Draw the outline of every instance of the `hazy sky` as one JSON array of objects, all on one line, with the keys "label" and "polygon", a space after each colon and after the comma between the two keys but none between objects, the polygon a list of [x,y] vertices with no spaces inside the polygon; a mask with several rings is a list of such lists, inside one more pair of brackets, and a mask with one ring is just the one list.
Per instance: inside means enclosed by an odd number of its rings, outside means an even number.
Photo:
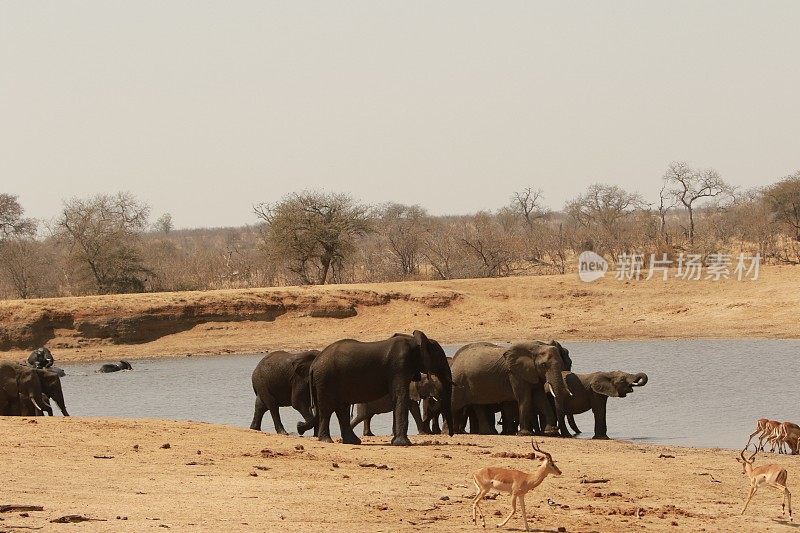
[{"label": "hazy sky", "polygon": [[501,207],[513,192],[527,186],[543,188],[547,204],[555,209],[596,181],[618,184],[653,198],[668,162],[678,160],[716,169],[733,184],[746,187],[769,183],[800,168],[800,2],[677,2],[408,2],[122,1],[0,1],[0,192],[16,193],[30,216],[52,218],[65,198],[127,189],[152,206],[154,217],[169,210],[178,227],[237,225],[255,221],[251,206],[306,187],[346,191],[369,203],[392,201],[422,205],[434,213],[463,213]]}]

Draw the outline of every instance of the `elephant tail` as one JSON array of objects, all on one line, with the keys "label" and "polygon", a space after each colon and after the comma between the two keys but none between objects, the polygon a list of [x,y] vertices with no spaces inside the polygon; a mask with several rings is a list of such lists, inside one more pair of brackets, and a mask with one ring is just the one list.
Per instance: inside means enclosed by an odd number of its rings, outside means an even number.
[{"label": "elephant tail", "polygon": [[310,404],[310,408],[313,416],[317,411],[317,405],[315,391],[314,381],[313,370],[309,369],[309,384]]}]

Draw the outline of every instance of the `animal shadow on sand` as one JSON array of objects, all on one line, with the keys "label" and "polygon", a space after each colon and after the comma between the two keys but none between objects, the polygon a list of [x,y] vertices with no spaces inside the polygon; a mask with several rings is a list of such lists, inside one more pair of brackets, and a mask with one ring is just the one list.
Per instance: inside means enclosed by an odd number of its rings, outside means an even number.
[{"label": "animal shadow on sand", "polygon": [[800,523],[791,522],[786,519],[772,518],[772,522],[778,525],[784,526],[792,528],[800,528]]}]

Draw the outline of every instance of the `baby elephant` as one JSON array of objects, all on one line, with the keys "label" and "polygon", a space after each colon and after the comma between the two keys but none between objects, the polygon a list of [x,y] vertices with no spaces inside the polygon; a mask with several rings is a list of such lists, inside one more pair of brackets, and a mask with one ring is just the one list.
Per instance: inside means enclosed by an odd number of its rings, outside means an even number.
[{"label": "baby elephant", "polygon": [[575,374],[571,372],[563,372],[563,376],[571,394],[567,399],[564,413],[560,413],[559,427],[565,430],[564,415],[569,414],[580,414],[591,409],[595,419],[595,428],[594,439],[608,439],[606,419],[606,405],[609,396],[616,397],[624,397],[633,392],[635,387],[644,386],[648,381],[648,376],[644,373],[631,374],[620,371],[596,372],[588,374]]},{"label": "baby elephant", "polygon": [[122,360],[117,363],[107,363],[102,365],[99,371],[102,373],[108,373],[120,371],[125,370],[132,370],[132,366],[126,361]]}]

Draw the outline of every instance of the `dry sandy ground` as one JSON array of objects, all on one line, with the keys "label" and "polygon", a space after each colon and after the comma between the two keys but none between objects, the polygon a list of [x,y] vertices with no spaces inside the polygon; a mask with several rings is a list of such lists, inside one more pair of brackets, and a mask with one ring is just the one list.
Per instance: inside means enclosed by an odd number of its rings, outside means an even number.
[{"label": "dry sandy ground", "polygon": [[[283,349],[320,348],[343,337],[372,340],[419,328],[444,344],[480,340],[552,339],[565,340],[687,338],[799,338],[797,311],[800,306],[800,267],[764,267],[757,281],[684,281],[680,280],[620,281],[610,277],[587,285],[571,275],[442,281],[151,294],[0,302],[0,350],[6,341],[6,351],[0,351],[0,360],[17,360],[29,354],[31,343],[46,342],[59,361],[100,360],[193,354],[249,353]],[[356,314],[348,318],[318,316],[336,314]]]},{"label": "dry sandy ground", "polygon": [[[531,471],[538,463],[529,459],[496,457],[501,452],[529,453],[530,439],[520,437],[460,436],[413,437],[417,445],[406,449],[386,446],[387,437],[373,437],[363,446],[323,444],[311,438],[276,436],[233,427],[187,422],[45,418],[2,418],[1,504],[43,505],[44,511],[0,512],[0,531],[20,531],[20,527],[50,531],[269,531],[327,529],[351,531],[478,531],[471,523],[471,497],[476,493],[469,474],[482,467],[497,464]],[[780,515],[781,494],[767,490],[757,493],[746,516],[739,516],[748,485],[731,451],[689,449],[608,441],[541,439],[541,446],[552,454],[564,476],[548,478],[525,498],[533,531],[605,531],[791,531]],[[490,528],[511,510],[507,496],[483,502]],[[795,487],[800,471],[798,457],[770,456],[768,460],[788,467],[790,487]],[[79,515],[98,520],[75,525],[49,522],[65,515]],[[519,531],[523,528],[520,517],[514,517],[504,530]],[[564,507],[551,510],[546,503],[548,496]],[[607,483],[584,483],[605,478]]]}]

